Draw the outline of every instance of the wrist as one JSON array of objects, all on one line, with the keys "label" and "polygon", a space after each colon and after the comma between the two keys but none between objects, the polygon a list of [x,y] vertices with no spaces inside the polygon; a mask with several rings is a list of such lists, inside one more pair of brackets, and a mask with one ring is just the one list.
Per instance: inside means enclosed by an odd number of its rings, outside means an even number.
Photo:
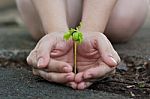
[{"label": "wrist", "polygon": [[85,32],[99,32],[103,33],[105,28],[106,27],[100,27],[102,26],[92,24],[84,23],[83,24],[80,30],[80,31]]},{"label": "wrist", "polygon": [[83,33],[105,33],[94,29],[81,29],[79,30]]},{"label": "wrist", "polygon": [[67,26],[65,27],[57,27],[53,28],[55,27],[52,28],[52,27],[46,30],[44,30],[45,34],[49,34],[53,32],[58,32],[62,33],[68,31],[69,28]]}]

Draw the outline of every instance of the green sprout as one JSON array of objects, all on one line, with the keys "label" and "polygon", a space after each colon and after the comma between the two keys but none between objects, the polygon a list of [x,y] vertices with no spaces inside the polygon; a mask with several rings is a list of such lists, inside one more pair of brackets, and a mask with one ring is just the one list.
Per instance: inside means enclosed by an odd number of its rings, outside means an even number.
[{"label": "green sprout", "polygon": [[64,34],[64,38],[65,40],[69,40],[71,37],[73,40],[74,41],[81,44],[83,40],[83,36],[82,32],[79,31],[80,27],[80,26],[75,29],[71,28],[69,31]]},{"label": "green sprout", "polygon": [[77,47],[79,43],[80,45],[83,41],[83,35],[81,31],[80,33],[80,29],[82,25],[80,22],[80,24],[77,28],[76,26],[76,29],[70,28],[72,29],[70,29],[64,34],[64,38],[65,40],[69,40],[71,37],[74,42],[74,73],[77,73]]}]

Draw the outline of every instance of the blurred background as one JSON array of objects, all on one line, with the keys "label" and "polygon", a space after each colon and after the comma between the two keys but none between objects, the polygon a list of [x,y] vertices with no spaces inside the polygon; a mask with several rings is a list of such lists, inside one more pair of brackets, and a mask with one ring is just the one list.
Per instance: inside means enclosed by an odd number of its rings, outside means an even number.
[{"label": "blurred background", "polygon": [[16,3],[15,5],[15,0],[0,0],[0,27],[6,27],[7,26],[11,27],[15,27],[18,26],[16,27],[20,26],[23,27],[24,25],[17,10]]},{"label": "blurred background", "polygon": [[[24,27],[24,25],[18,13],[17,8],[15,2],[15,0],[0,0],[0,25],[1,27],[5,26],[4,27],[9,26],[13,27],[11,26],[17,26]],[[143,28],[150,28],[150,10],[149,11],[148,16],[146,20],[144,26],[143,24]],[[150,7],[148,8],[150,9]]]}]

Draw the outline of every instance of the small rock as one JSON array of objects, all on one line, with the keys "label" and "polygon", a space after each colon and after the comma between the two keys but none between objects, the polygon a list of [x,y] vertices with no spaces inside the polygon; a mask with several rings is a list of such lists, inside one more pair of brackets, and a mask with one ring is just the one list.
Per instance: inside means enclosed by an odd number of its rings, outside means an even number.
[{"label": "small rock", "polygon": [[128,69],[127,65],[122,61],[117,68],[119,70],[123,71],[127,71]]},{"label": "small rock", "polygon": [[134,85],[130,85],[126,86],[128,88],[132,88],[136,86]]}]

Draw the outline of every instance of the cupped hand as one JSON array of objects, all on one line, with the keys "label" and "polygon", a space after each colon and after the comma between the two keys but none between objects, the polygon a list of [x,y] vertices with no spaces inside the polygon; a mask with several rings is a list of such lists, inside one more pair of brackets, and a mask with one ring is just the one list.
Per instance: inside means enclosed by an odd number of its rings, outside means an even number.
[{"label": "cupped hand", "polygon": [[38,75],[51,82],[62,83],[60,84],[65,84],[74,88],[76,87],[76,84],[72,81],[74,81],[75,74],[72,72],[73,60],[73,43],[71,40],[67,41],[66,42],[63,38],[64,33],[56,32],[55,33],[51,33],[46,35],[37,43],[36,47],[32,50],[27,58],[27,60],[28,64],[32,66],[34,69],[33,68],[33,73],[36,75]]},{"label": "cupped hand", "polygon": [[78,83],[77,88],[78,89],[84,89],[88,87],[93,83],[91,82],[95,79],[98,79],[104,76],[105,76],[113,71],[120,61],[120,58],[117,53],[112,46],[110,42],[105,35],[99,32],[89,32],[82,35],[84,35],[84,39],[83,43],[78,45],[77,54],[77,65],[78,73],[75,77],[75,82]]}]

